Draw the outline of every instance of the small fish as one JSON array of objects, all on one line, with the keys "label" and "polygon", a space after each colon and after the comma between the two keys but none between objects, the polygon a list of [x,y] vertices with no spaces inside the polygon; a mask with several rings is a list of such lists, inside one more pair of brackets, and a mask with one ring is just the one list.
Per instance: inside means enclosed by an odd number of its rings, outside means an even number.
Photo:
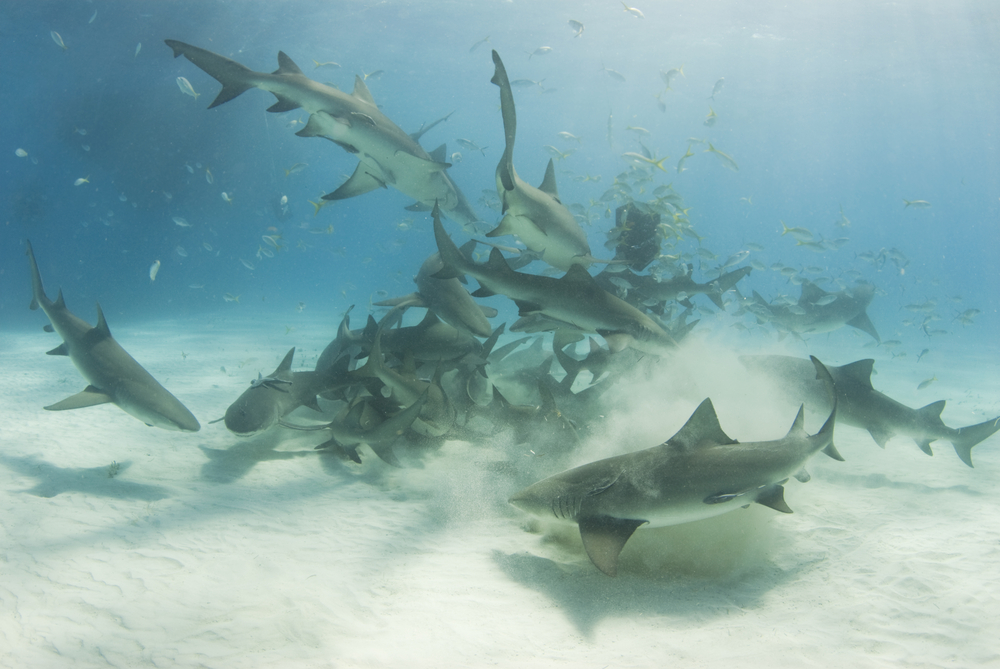
[{"label": "small fish", "polygon": [[480,147],[474,142],[470,140],[462,138],[459,138],[455,140],[459,145],[466,149],[470,151],[480,151],[485,157],[485,148],[489,147]]},{"label": "small fish", "polygon": [[677,165],[676,170],[679,173],[685,170],[683,166],[687,159],[695,155],[691,149],[693,145],[689,145],[685,154],[682,156]]},{"label": "small fish", "polygon": [[85,128],[81,128],[75,127],[73,132],[82,136],[87,136],[88,132]]},{"label": "small fish", "polygon": [[28,156],[28,152],[21,148],[17,148],[19,149],[16,149],[15,154],[17,157],[24,158]]},{"label": "small fish", "polygon": [[211,252],[214,250],[211,244],[207,242],[203,242],[202,246],[206,251]]},{"label": "small fish", "polygon": [[89,152],[91,148],[90,146],[86,144],[82,144],[81,147],[85,152]]},{"label": "small fish", "polygon": [[297,311],[301,312],[305,309],[306,305],[304,302],[299,302],[297,306]]},{"label": "small fish", "polygon": [[175,248],[175,252],[181,257],[185,257],[184,258],[188,257],[188,254],[186,250],[182,246],[178,246]]},{"label": "small fish", "polygon": [[50,35],[55,44],[63,50],[68,50],[68,46],[64,43],[63,39],[59,33],[51,30]]},{"label": "small fish", "polygon": [[630,126],[626,126],[626,130],[634,132],[638,135],[643,136],[648,136],[652,133],[646,129],[642,127],[634,126],[628,125]]},{"label": "small fish", "polygon": [[305,163],[296,163],[291,167],[285,170],[286,177],[300,172],[309,165]]},{"label": "small fish", "polygon": [[930,386],[933,382],[937,381],[936,374],[930,378],[923,381],[917,386],[917,390],[922,390]]},{"label": "small fish", "polygon": [[241,263],[248,269],[252,271],[252,270],[256,269],[254,265],[248,261],[242,258],[240,258]]},{"label": "small fish", "polygon": [[679,66],[681,67],[673,68],[665,72],[663,71],[660,72],[661,79],[664,81],[665,85],[668,90],[671,88],[673,80],[679,75],[681,76],[685,76],[683,69],[683,65]]},{"label": "small fish", "polygon": [[813,233],[804,227],[795,227],[789,228],[783,221],[779,221],[783,228],[782,235],[789,234],[798,241],[803,242],[809,242],[813,241],[814,237]]},{"label": "small fish", "polygon": [[240,295],[235,295],[235,296],[230,293],[225,293],[223,296],[224,301],[229,302],[234,302],[239,303]]},{"label": "small fish", "polygon": [[583,33],[585,29],[584,23],[571,19],[568,22],[568,23],[572,30],[576,31],[573,37],[580,37]]},{"label": "small fish", "polygon": [[160,260],[155,260],[150,267],[149,271],[149,275],[151,282],[154,282],[160,269],[161,265]]},{"label": "small fish", "polygon": [[644,18],[644,14],[638,9],[633,7],[629,7],[624,1],[622,3],[624,7],[624,11],[640,19]]},{"label": "small fish", "polygon": [[842,206],[840,208],[840,220],[836,221],[835,224],[838,227],[846,228],[851,226],[851,222],[844,214]]},{"label": "small fish", "polygon": [[576,136],[568,132],[564,131],[557,133],[559,137],[567,141],[575,141],[578,143],[583,143],[580,137]]},{"label": "small fish", "polygon": [[173,217],[172,220],[177,226],[187,228],[193,226],[185,218],[181,217]]},{"label": "small fish", "polygon": [[181,92],[194,98],[197,99],[200,94],[196,92],[190,82],[185,77],[181,76],[182,77],[177,77],[176,82]]},{"label": "small fish", "polygon": [[233,199],[230,195],[225,192],[221,192],[221,198],[226,202],[231,205],[233,204]]},{"label": "small fish", "polygon": [[832,303],[838,299],[838,296],[835,294],[827,294],[815,301],[814,305],[820,306],[824,306]]},{"label": "small fish", "polygon": [[281,247],[278,243],[279,236],[275,235],[262,235],[263,241],[277,250],[280,250]]},{"label": "small fish", "polygon": [[712,91],[711,95],[709,99],[714,100],[715,97],[723,88],[725,80],[724,78],[720,78],[715,84]]},{"label": "small fish", "polygon": [[89,180],[89,174],[88,177],[83,178],[79,178],[74,181],[74,186],[80,186],[86,183],[90,183]]},{"label": "small fish", "polygon": [[187,164],[184,165],[184,166],[187,171],[191,174],[194,174],[194,169],[191,165]]},{"label": "small fish", "polygon": [[259,247],[257,254],[258,259],[262,259],[262,257],[272,258],[274,257],[274,253],[270,248],[266,247]]},{"label": "small fish", "polygon": [[904,209],[912,206],[914,208],[927,208],[931,207],[931,203],[925,200],[914,200],[912,201],[904,199]]},{"label": "small fish", "polygon": [[710,152],[716,155],[720,160],[722,162],[723,166],[734,171],[738,171],[738,166],[734,159],[729,155],[715,149],[713,145],[709,141],[709,148],[704,152]]},{"label": "small fish", "polygon": [[332,61],[321,62],[314,59],[313,61],[315,65],[314,69],[318,69],[322,67],[339,68],[342,66],[339,63]]},{"label": "small fish", "polygon": [[717,120],[717,115],[710,106],[710,111],[703,123],[706,127],[713,127]]},{"label": "small fish", "polygon": [[323,207],[330,203],[330,201],[321,199],[317,202],[311,200],[307,201],[315,207],[314,216],[318,215],[318,214]]},{"label": "small fish", "polygon": [[666,173],[666,168],[664,168],[662,163],[670,157],[666,156],[661,159],[656,160],[635,152],[627,152],[621,155],[624,158],[635,164],[648,164],[657,167]]},{"label": "small fish", "polygon": [[470,53],[474,52],[478,47],[484,44],[489,43],[490,38],[491,37],[487,36],[474,44],[470,47],[469,52]]},{"label": "small fish", "polygon": [[94,14],[92,15],[88,21],[88,25],[89,24],[93,23],[96,18],[98,14],[98,10],[95,10]]},{"label": "small fish", "polygon": [[379,78],[385,72],[380,69],[374,71],[370,73],[363,74],[363,80],[367,81],[370,78],[374,80]]},{"label": "small fish", "polygon": [[461,162],[463,157],[460,152],[453,152],[449,157],[451,163],[455,164]]},{"label": "small fish", "polygon": [[527,79],[517,79],[510,82],[511,86],[515,88],[523,88],[531,86],[537,86],[541,87],[543,80],[538,81]]},{"label": "small fish", "polygon": [[136,60],[141,50],[142,46],[141,42],[138,42],[134,52],[134,56],[133,60]]},{"label": "small fish", "polygon": [[288,198],[286,195],[282,195],[282,196],[279,201],[279,205],[283,207],[286,207],[288,203]]},{"label": "small fish", "polygon": [[611,68],[604,67],[603,70],[605,72],[612,78],[618,81],[623,83],[627,81],[626,77],[621,73]]},{"label": "small fish", "polygon": [[925,348],[918,354],[917,359],[918,363],[920,361],[922,357],[930,352],[928,348]]},{"label": "small fish", "polygon": [[206,178],[207,183],[211,185],[214,184],[214,177],[209,168],[206,168],[205,178]]},{"label": "small fish", "polygon": [[546,46],[541,46],[534,51],[529,54],[529,61],[532,56],[537,55],[544,55],[549,53],[553,50],[552,47]]},{"label": "small fish", "polygon": [[554,146],[550,145],[546,145],[542,148],[551,155],[554,159],[559,160],[565,159],[574,153],[572,149],[566,152],[562,152]]}]

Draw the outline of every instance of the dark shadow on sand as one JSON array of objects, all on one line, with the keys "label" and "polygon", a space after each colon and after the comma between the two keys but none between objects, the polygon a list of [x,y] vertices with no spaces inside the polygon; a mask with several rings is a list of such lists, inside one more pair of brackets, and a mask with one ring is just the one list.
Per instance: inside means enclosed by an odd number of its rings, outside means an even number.
[{"label": "dark shadow on sand", "polygon": [[90,468],[82,468],[58,467],[36,457],[17,457],[0,455],[0,464],[21,475],[35,478],[38,482],[34,487],[21,491],[37,496],[49,498],[68,492],[79,492],[90,495],[120,499],[132,499],[146,501],[157,501],[168,497],[168,488],[132,482],[120,478],[129,468],[132,462],[128,461]]},{"label": "dark shadow on sand", "polygon": [[273,430],[262,435],[239,441],[228,449],[214,449],[199,445],[199,449],[205,454],[208,460],[201,468],[201,476],[203,480],[220,483],[231,483],[243,478],[258,464],[265,461],[284,460],[315,455],[313,450],[280,451],[275,448],[286,441]]}]

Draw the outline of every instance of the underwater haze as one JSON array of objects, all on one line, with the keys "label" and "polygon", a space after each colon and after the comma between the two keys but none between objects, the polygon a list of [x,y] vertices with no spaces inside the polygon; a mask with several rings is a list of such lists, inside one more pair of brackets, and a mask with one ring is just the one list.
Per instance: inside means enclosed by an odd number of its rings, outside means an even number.
[{"label": "underwater haze", "polygon": [[[988,0],[742,2],[737,0],[421,1],[50,0],[0,4],[2,226],[0,262],[0,361],[7,377],[0,420],[0,664],[104,666],[650,666],[668,661],[697,666],[970,666],[1000,662],[988,622],[1000,609],[1000,508],[993,492],[1000,469],[1000,312],[1000,7]],[[582,516],[567,524],[506,503],[519,490],[571,468],[656,446],[679,434],[707,397],[719,418],[705,433],[728,446],[802,436],[795,410],[805,403],[805,432],[818,435],[828,416],[843,463],[822,454],[758,485],[709,491],[702,506],[732,504],[730,514],[626,534],[609,559],[595,552]],[[383,360],[366,320],[382,321],[386,340],[398,311],[376,303],[412,294],[420,265],[442,246],[431,211],[436,195],[406,185],[414,173],[462,191],[476,221],[442,200],[444,230],[457,245],[478,240],[468,267],[442,257],[502,335],[451,329],[472,343],[455,357],[400,347]],[[198,418],[198,433],[161,430],[86,374],[33,303],[28,241],[48,295],[101,332],[96,303],[116,341]],[[259,430],[236,431],[226,411],[250,388],[287,400],[280,362],[295,347],[293,370],[318,373],[333,348],[347,388],[311,392],[281,417],[301,426],[388,424],[419,402],[420,415],[371,448],[271,423]],[[535,210],[524,214],[498,174],[508,142],[496,58],[509,76],[517,123],[511,164],[587,241],[566,268],[547,254],[564,238]],[[337,116],[248,84],[213,108],[223,77],[246,78],[212,53],[287,83],[291,71],[375,106]],[[399,149],[365,163],[369,133],[386,133],[392,123],[417,137],[426,156]],[[644,239],[654,254],[633,263],[637,234],[621,213],[631,203],[656,216]],[[796,356],[808,373],[794,381],[772,361],[754,369],[744,356]],[[839,405],[814,390],[810,354],[830,367]],[[86,392],[106,392],[105,406],[45,411]],[[505,216],[530,220],[519,236],[493,233]],[[395,373],[420,385],[408,402],[388,379]],[[404,311],[401,324],[415,327],[427,313],[423,302]],[[522,286],[498,268],[500,253],[527,278]],[[437,392],[452,413],[428,419]],[[851,366],[874,358],[871,384]],[[324,200],[346,183],[365,193]],[[359,338],[345,345],[342,318]],[[557,199],[544,175],[551,159]]]}]

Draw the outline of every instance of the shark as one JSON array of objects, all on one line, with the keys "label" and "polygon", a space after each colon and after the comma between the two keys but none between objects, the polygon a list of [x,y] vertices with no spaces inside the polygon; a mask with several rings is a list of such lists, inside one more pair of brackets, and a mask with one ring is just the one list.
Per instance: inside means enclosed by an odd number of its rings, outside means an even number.
[{"label": "shark", "polygon": [[[353,92],[348,94],[308,78],[289,56],[279,50],[278,69],[271,73],[256,72],[226,57],[180,41],[169,39],[164,41],[173,51],[174,58],[183,56],[222,84],[222,90],[208,108],[216,107],[235,98],[253,87],[272,93],[278,99],[267,111],[284,112],[301,109],[310,114],[306,125],[295,134],[304,137],[324,137],[359,158],[359,164],[351,177],[334,191],[323,196],[324,200],[341,200],[391,186],[417,201],[408,208],[415,211],[429,210],[437,200],[448,216],[469,229],[473,228],[477,217],[464,195],[446,173],[449,166],[445,144],[429,153],[380,111],[364,81],[356,75]],[[419,137],[427,128],[414,133]]]},{"label": "shark", "polygon": [[320,394],[330,394],[350,385],[346,378],[348,358],[341,357],[323,372],[309,371],[291,372],[295,350],[294,346],[285,356],[274,372],[266,377],[260,376],[228,407],[224,417],[226,427],[236,435],[247,437],[264,432],[279,422],[279,420],[301,406],[306,406],[317,412],[321,411],[316,397]]},{"label": "shark", "polygon": [[754,290],[754,303],[747,308],[762,322],[770,322],[782,330],[799,334],[830,332],[846,325],[853,327],[866,333],[880,343],[880,338],[866,311],[875,293],[874,285],[860,281],[851,289],[835,293],[825,291],[807,280],[801,285],[801,294],[797,304],[789,306],[769,304]]},{"label": "shark", "polygon": [[434,215],[434,234],[444,268],[434,276],[441,278],[456,278],[463,275],[473,276],[482,286],[473,295],[479,297],[502,294],[513,300],[522,316],[538,313],[576,329],[600,334],[614,351],[629,347],[663,356],[674,350],[677,344],[667,331],[648,315],[601,288],[581,264],[571,265],[565,276],[558,278],[517,272],[511,269],[499,249],[493,248],[486,263],[476,263],[464,256],[447,234],[435,208]]},{"label": "shark", "polygon": [[[911,437],[925,454],[932,455],[931,443],[936,440],[950,441],[960,459],[969,467],[973,467],[971,452],[973,447],[1000,430],[1000,417],[967,427],[949,428],[940,418],[946,402],[942,399],[918,409],[910,408],[874,389],[871,381],[874,359],[863,359],[840,367],[830,366],[829,370],[835,385],[838,411],[837,422],[867,430],[878,445],[883,448],[890,439],[896,436]],[[809,361],[794,357],[771,355],[742,356],[741,361],[748,370],[763,374],[779,383],[787,395],[823,412],[831,404],[827,391],[809,374]]]},{"label": "shark", "polygon": [[653,276],[636,274],[630,271],[615,273],[603,272],[596,277],[599,283],[607,289],[615,285],[613,278],[620,278],[632,286],[631,296],[643,301],[665,302],[676,299],[687,307],[690,303],[687,298],[699,294],[704,295],[720,309],[724,309],[722,298],[724,293],[734,288],[740,280],[751,273],[752,267],[739,268],[720,275],[717,279],[704,283],[698,283],[693,280],[691,265],[685,264],[684,272],[664,281],[657,281]]},{"label": "shark", "polygon": [[[804,429],[804,410],[801,406],[787,435],[775,441],[741,443],[729,437],[722,429],[711,400],[706,398],[674,436],[659,446],[589,463],[549,477],[520,491],[509,499],[510,504],[536,516],[577,523],[588,556],[598,569],[611,577],[617,574],[619,556],[629,538],[641,526],[660,527],[701,520],[756,503],[784,513],[792,513],[784,499],[784,483],[792,476],[803,482],[810,478],[803,465],[820,450],[835,459],[842,460],[833,443],[836,405],[820,431],[809,436]],[[819,361],[815,361],[817,376],[829,378]]]},{"label": "shark", "polygon": [[52,411],[70,410],[108,403],[113,403],[127,413],[151,426],[194,433],[200,429],[200,424],[193,414],[122,348],[112,336],[101,307],[97,304],[97,323],[94,327],[71,312],[67,307],[61,289],[54,303],[46,295],[31,244],[27,241],[27,255],[30,267],[33,297],[30,306],[33,311],[40,307],[50,321],[52,328],[63,338],[63,343],[47,354],[68,356],[89,384],[82,392],[43,408]]},{"label": "shark", "polygon": [[497,228],[486,234],[488,238],[514,234],[531,250],[541,254],[542,259],[549,264],[565,271],[573,264],[590,264],[593,260],[586,235],[572,214],[560,200],[556,183],[553,160],[549,160],[542,183],[536,188],[526,183],[518,176],[513,164],[513,154],[517,123],[513,94],[506,70],[498,53],[494,49],[492,57],[496,70],[491,82],[500,88],[501,109],[505,135],[505,149],[496,169],[496,188],[501,201],[504,216]]},{"label": "shark", "polygon": [[[483,338],[489,337],[494,331],[486,317],[496,317],[498,310],[477,305],[458,279],[437,279],[434,275],[444,267],[439,254],[433,253],[425,260],[414,279],[419,291],[400,297],[375,303],[375,306],[408,306],[425,307],[435,314],[448,324]],[[463,250],[467,255],[475,245],[475,241],[470,241]]]}]

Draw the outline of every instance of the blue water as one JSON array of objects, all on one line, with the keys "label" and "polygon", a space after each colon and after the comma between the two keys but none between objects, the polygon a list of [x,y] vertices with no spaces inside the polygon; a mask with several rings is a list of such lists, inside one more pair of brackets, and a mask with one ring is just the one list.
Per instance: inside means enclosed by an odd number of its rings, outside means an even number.
[{"label": "blue water", "polygon": [[[654,185],[671,184],[683,198],[693,226],[717,260],[694,259],[708,270],[751,242],[765,247],[750,256],[763,264],[822,269],[806,276],[842,277],[854,269],[880,289],[869,312],[883,339],[901,339],[912,357],[923,348],[987,343],[998,328],[1000,227],[1000,87],[1000,13],[993,2],[647,3],[639,20],[614,2],[181,2],[159,3],[85,2],[4,3],[0,8],[3,109],[0,194],[4,234],[0,252],[0,321],[6,326],[39,327],[39,316],[27,310],[30,293],[23,241],[31,238],[50,294],[62,285],[71,308],[88,320],[98,299],[112,321],[197,318],[233,309],[330,314],[331,327],[346,307],[412,291],[411,276],[434,247],[428,215],[403,210],[412,200],[391,188],[329,205],[315,216],[309,201],[335,189],[357,166],[354,157],[327,141],[294,136],[301,113],[267,114],[274,97],[255,89],[216,109],[206,110],[220,86],[186,59],[174,59],[162,39],[178,39],[226,55],[258,71],[272,71],[282,49],[312,77],[350,91],[355,74],[383,71],[366,82],[383,112],[408,132],[454,111],[454,115],[422,138],[423,146],[462,153],[449,173],[490,228],[500,216],[480,203],[484,191],[491,192],[504,138],[489,48],[500,52],[512,79],[540,80],[541,86],[514,89],[519,122],[515,163],[523,179],[538,184],[549,156],[545,144],[576,152],[556,165],[562,201],[582,205],[599,198],[628,167],[622,153],[641,150],[634,125],[649,131],[642,141],[669,170],[655,173]],[[849,237],[839,252],[812,253],[781,234],[781,220],[827,238]],[[739,288],[769,297],[799,293],[784,275],[756,270]],[[936,300],[939,334],[929,338],[905,305]],[[682,174],[674,170],[693,137],[706,139],[740,165],[732,172],[697,142]],[[614,223],[600,206],[587,230],[596,256],[606,255],[603,235]],[[910,262],[872,264],[858,255],[897,248]],[[273,258],[256,257],[268,234],[279,234],[286,247]],[[684,73],[662,97],[660,71],[682,66]],[[697,253],[699,243],[689,238],[667,253]],[[185,96],[175,83],[185,76],[201,97]],[[485,156],[456,145],[459,137],[486,147]],[[969,308],[981,311],[968,326],[953,319]],[[929,200],[930,209],[904,208],[904,200]],[[163,265],[154,284],[147,275],[154,259]],[[276,215],[281,196],[288,196],[288,218]],[[583,138],[579,146],[556,135],[563,130]],[[711,107],[719,117],[713,128],[702,125]],[[312,60],[338,62],[342,67],[315,69]],[[724,88],[710,101],[713,84],[724,76]],[[68,48],[56,46],[49,31],[59,32]],[[284,175],[296,163],[309,164],[300,173]],[[576,38],[569,18],[586,25]],[[732,322],[704,317],[708,328]],[[866,344],[864,337],[844,340],[847,347]],[[224,302],[225,293],[241,296],[239,304]],[[852,225],[838,229],[841,209]],[[541,45],[553,50],[528,58]],[[625,75],[621,83],[603,68]]]}]

